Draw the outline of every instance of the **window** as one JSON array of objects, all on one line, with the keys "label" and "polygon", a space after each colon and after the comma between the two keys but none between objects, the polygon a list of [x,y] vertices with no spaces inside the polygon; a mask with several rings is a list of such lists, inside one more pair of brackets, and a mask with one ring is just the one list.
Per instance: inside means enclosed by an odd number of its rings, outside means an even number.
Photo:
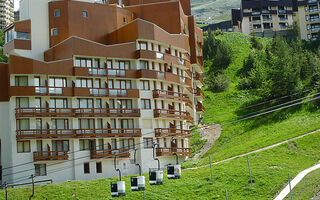
[{"label": "window", "polygon": [[139,49],[142,50],[147,50],[147,42],[139,42]]},{"label": "window", "polygon": [[90,163],[84,163],[84,174],[89,174],[90,172]]},{"label": "window", "polygon": [[15,79],[15,86],[28,86],[28,77],[26,76],[16,76]]},{"label": "window", "polygon": [[67,83],[67,82],[66,78],[62,78],[52,77],[53,78],[49,78],[49,82],[48,86],[51,87],[61,88],[62,87],[66,87]]},{"label": "window", "polygon": [[53,28],[52,30],[51,28],[51,36],[57,36],[58,34],[58,29],[57,28]]},{"label": "window", "polygon": [[76,81],[76,87],[88,88],[92,88],[93,86],[93,79],[79,78],[77,78]]},{"label": "window", "polygon": [[67,140],[56,140],[52,141],[52,151],[69,151],[69,141]]},{"label": "window", "polygon": [[144,148],[145,149],[149,149],[153,148],[153,138],[143,138]]},{"label": "window", "polygon": [[16,36],[17,39],[28,40],[30,39],[29,34],[29,33],[22,32],[18,32],[17,31]]},{"label": "window", "polygon": [[150,90],[150,82],[147,80],[142,80],[141,83],[141,89],[144,90]]},{"label": "window", "polygon": [[54,13],[55,18],[56,17],[60,17],[60,13],[61,15],[60,10],[55,10]]},{"label": "window", "polygon": [[89,145],[90,141],[88,140],[81,140],[79,141],[80,147],[80,151],[82,151],[89,150]]},{"label": "window", "polygon": [[[79,67],[87,67],[91,68],[92,66],[92,59],[90,58],[82,58],[76,57],[78,58],[75,58],[74,62],[74,66]],[[100,59],[95,59],[98,60]]]},{"label": "window", "polygon": [[98,173],[102,173],[102,163],[101,162],[97,162],[96,165],[96,172]]},{"label": "window", "polygon": [[149,70],[149,68],[148,61],[140,61],[140,69],[145,69]]},{"label": "window", "polygon": [[29,130],[30,128],[30,126],[29,119],[17,119],[16,122],[16,126],[17,130]]},{"label": "window", "polygon": [[52,129],[62,129],[66,130],[69,129],[68,126],[68,119],[52,119]]},{"label": "window", "polygon": [[135,148],[134,139],[120,139],[119,142],[120,147],[119,148],[123,150],[128,149],[133,149]]},{"label": "window", "polygon": [[84,11],[83,10],[82,15],[84,18],[88,18],[88,15],[87,11]]},{"label": "window", "polygon": [[127,23],[127,20],[124,16],[123,18],[123,22],[126,23]]},{"label": "window", "polygon": [[134,127],[134,120],[132,119],[121,119],[120,121],[120,125],[121,127],[119,128],[124,129],[133,129]]},{"label": "window", "polygon": [[80,127],[80,129],[87,129],[85,130],[95,129],[95,123],[94,119],[79,119]]},{"label": "window", "polygon": [[[115,69],[128,69],[126,70],[130,69],[130,63],[129,61],[125,61],[117,60],[113,63],[115,64],[110,68]],[[108,67],[109,69],[109,64]]]},{"label": "window", "polygon": [[149,99],[142,99],[141,101],[142,105],[142,109],[151,109],[151,100]]},{"label": "window", "polygon": [[35,176],[46,176],[47,174],[46,168],[46,164],[36,164],[34,165],[35,167]]},{"label": "window", "polygon": [[132,109],[132,99],[119,99],[117,102],[118,108],[128,109]]},{"label": "window", "polygon": [[93,99],[78,99],[78,107],[81,108],[93,108]]},{"label": "window", "polygon": [[30,152],[30,141],[17,141],[17,152],[20,153],[26,153]]},{"label": "window", "polygon": [[52,108],[68,108],[68,104],[67,99],[63,99],[55,98],[54,99],[50,99],[49,107]]},{"label": "window", "polygon": [[28,108],[29,106],[29,98],[27,97],[17,97],[16,100],[16,108]]}]

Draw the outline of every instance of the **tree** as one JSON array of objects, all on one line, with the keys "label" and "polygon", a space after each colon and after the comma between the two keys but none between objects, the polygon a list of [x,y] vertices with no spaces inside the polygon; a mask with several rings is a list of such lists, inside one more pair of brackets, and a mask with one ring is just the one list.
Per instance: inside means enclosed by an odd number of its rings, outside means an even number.
[{"label": "tree", "polygon": [[263,49],[263,45],[262,44],[259,40],[258,37],[257,38],[254,34],[251,38],[251,41],[252,47],[258,50],[262,50]]},{"label": "tree", "polygon": [[0,31],[0,62],[4,62],[7,63],[8,61],[8,57],[3,54],[3,46],[5,42],[4,34],[3,31]]}]

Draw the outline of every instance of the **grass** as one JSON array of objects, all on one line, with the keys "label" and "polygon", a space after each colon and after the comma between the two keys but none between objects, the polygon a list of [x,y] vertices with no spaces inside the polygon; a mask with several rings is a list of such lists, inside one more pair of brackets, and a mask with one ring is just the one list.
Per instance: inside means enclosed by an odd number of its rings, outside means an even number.
[{"label": "grass", "polygon": [[[312,198],[315,194],[320,193],[320,169],[319,169],[312,172],[305,177],[304,178],[292,191],[293,193],[293,199],[298,200],[308,200]],[[286,195],[288,196],[284,199],[286,200],[288,200],[290,199],[290,195]]]},{"label": "grass", "polygon": [[[229,199],[246,200],[263,200],[272,199],[280,188],[284,187],[286,182],[288,173],[294,175],[318,162],[320,158],[320,149],[319,145],[320,137],[320,132],[300,139],[288,144],[284,144],[275,148],[254,154],[250,156],[250,161],[253,178],[255,181],[254,187],[250,187],[248,183],[249,179],[246,158],[240,158],[224,163],[213,166],[214,181],[214,185],[210,185],[210,168],[206,167],[195,170],[183,170],[181,180],[170,180],[164,179],[164,185],[158,186],[151,186],[146,183],[146,199],[187,199],[207,199],[224,200],[224,190],[227,189]],[[101,179],[90,181],[75,181],[58,184],[54,184],[36,187],[34,199],[111,199],[110,192],[110,181],[116,179]],[[27,199],[31,192],[31,187],[21,188],[9,189],[9,199]],[[143,192],[130,192],[129,177],[123,177],[126,182],[127,196],[118,199],[143,199]],[[0,191],[0,199],[4,199],[4,190]]]}]

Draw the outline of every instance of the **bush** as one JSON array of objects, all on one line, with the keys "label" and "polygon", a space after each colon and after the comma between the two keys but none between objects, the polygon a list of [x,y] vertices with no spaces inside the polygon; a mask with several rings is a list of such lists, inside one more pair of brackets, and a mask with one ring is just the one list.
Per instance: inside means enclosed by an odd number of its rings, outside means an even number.
[{"label": "bush", "polygon": [[252,47],[258,50],[262,50],[263,49],[263,45],[262,44],[259,40],[254,34],[253,37],[251,39]]},{"label": "bush", "polygon": [[243,78],[242,78],[239,80],[238,87],[240,90],[244,90],[251,89],[252,87],[252,80],[251,82],[250,78],[245,77]]},{"label": "bush", "polygon": [[213,92],[222,92],[226,90],[229,87],[230,81],[229,77],[223,73],[220,73],[216,74],[212,74],[208,75],[206,81],[208,85],[208,89],[212,91]]}]

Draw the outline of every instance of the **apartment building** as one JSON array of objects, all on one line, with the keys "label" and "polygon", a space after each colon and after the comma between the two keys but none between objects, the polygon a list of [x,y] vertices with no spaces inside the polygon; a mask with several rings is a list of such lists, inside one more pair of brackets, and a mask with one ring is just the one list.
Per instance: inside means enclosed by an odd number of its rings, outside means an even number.
[{"label": "apartment building", "polygon": [[320,5],[318,0],[298,0],[297,3],[297,13],[296,20],[300,29],[300,35],[301,39],[308,40],[316,40],[318,36],[320,29],[320,19],[319,14],[320,16],[320,11],[319,7]]},{"label": "apartment building", "polygon": [[242,22],[239,26],[244,34],[254,34],[261,37],[273,37],[276,32],[280,35],[285,36],[290,25],[293,25],[294,15],[294,0],[242,0],[241,4],[241,8]]},{"label": "apartment building", "polygon": [[55,182],[62,182],[68,180],[86,180],[117,176],[113,163],[114,156],[118,156],[117,163],[123,175],[138,174],[138,169],[133,162],[133,151],[137,148],[137,162],[141,164],[143,173],[157,166],[157,162],[153,160],[153,144],[158,143],[154,151],[162,166],[175,162],[175,152],[182,161],[192,153],[189,147],[190,128],[198,123],[204,111],[202,103],[204,95],[201,89],[204,83],[201,76],[204,70],[202,52],[203,39],[202,30],[197,27],[190,8],[190,0],[170,0],[104,1],[96,2],[92,0],[20,0],[20,20],[5,28],[5,42],[4,51],[9,57],[9,63],[0,63],[0,125],[2,181],[13,182],[22,182],[32,174],[36,175],[36,180],[51,179]]},{"label": "apartment building", "polygon": [[1,0],[0,3],[0,28],[1,30],[10,24],[14,22],[14,4],[13,0]]}]

